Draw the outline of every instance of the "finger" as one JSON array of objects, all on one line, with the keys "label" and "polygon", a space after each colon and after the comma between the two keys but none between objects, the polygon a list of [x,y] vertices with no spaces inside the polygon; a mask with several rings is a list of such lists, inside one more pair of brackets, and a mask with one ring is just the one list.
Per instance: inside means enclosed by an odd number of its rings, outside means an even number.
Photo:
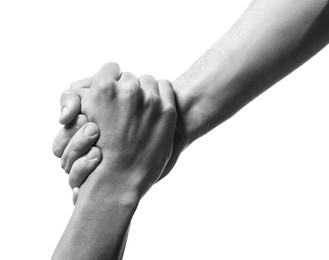
[{"label": "finger", "polygon": [[175,107],[175,97],[173,88],[172,83],[167,80],[163,80],[158,80],[158,87],[161,99],[165,104],[172,105],[174,109]]},{"label": "finger", "polygon": [[70,89],[63,92],[61,99],[61,111],[60,120],[59,118],[60,123],[66,125],[70,123],[78,113],[80,113],[81,104],[81,100],[85,94],[85,93],[89,87],[90,88],[93,77],[90,77],[85,79],[76,81],[75,82],[71,84]]},{"label": "finger", "polygon": [[79,188],[78,187],[74,187],[72,191],[73,195],[73,204],[76,205],[77,197],[78,199]]},{"label": "finger", "polygon": [[71,84],[70,89],[71,90],[75,93],[80,97],[80,101],[83,98],[86,92],[91,86],[93,80],[93,76],[85,79],[76,81]]},{"label": "finger", "polygon": [[64,152],[61,158],[61,165],[65,172],[69,173],[73,163],[79,158],[87,153],[90,149],[96,142],[98,138],[99,134],[99,129],[95,123],[89,122],[79,129],[68,144],[64,151]]},{"label": "finger", "polygon": [[76,92],[80,90],[81,89],[86,89],[90,88],[93,78],[94,77],[89,77],[87,78],[73,82],[70,87],[70,89],[75,91]]},{"label": "finger", "polygon": [[73,120],[80,112],[81,107],[81,103],[80,96],[72,90],[65,90],[62,95],[60,99],[61,111],[59,122],[64,125],[67,125],[73,121]]},{"label": "finger", "polygon": [[69,176],[69,184],[71,188],[78,187],[80,187],[87,178],[99,164],[101,162],[102,156],[100,149],[96,147],[92,147],[88,154],[77,159],[72,166]]},{"label": "finger", "polygon": [[92,82],[96,81],[97,82],[101,82],[104,80],[113,80],[118,81],[121,75],[121,71],[119,66],[117,63],[111,62],[107,62],[109,63],[105,63],[102,67],[95,75]]},{"label": "finger", "polygon": [[139,78],[141,88],[145,91],[144,92],[146,99],[151,99],[154,97],[158,97],[159,95],[158,83],[155,78],[149,75],[144,75]]},{"label": "finger", "polygon": [[86,116],[82,114],[80,114],[75,118],[73,122],[66,126],[62,127],[62,128],[58,133],[55,138],[53,144],[53,154],[59,158],[62,156],[65,149],[67,145],[76,132],[85,124],[89,121],[88,120]]},{"label": "finger", "polygon": [[121,78],[120,76],[119,82],[126,83],[126,82],[130,82],[137,83],[139,86],[139,82],[140,83],[138,78],[133,74],[129,72],[124,72],[121,74]]}]

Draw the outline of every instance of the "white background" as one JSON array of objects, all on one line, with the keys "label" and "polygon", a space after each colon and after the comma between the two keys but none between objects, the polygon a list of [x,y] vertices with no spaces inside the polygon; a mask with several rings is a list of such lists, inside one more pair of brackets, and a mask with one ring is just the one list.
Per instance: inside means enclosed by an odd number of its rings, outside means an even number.
[{"label": "white background", "polygon": [[[72,81],[92,75],[105,61],[119,62],[123,71],[131,71],[137,75],[148,73],[158,78],[174,79],[230,28],[250,2],[246,0],[224,1],[201,0],[197,1],[145,1],[22,1],[1,1],[0,9],[1,137],[1,170],[0,259],[49,259],[73,210],[67,176],[60,167],[60,161],[52,155],[51,148],[53,138],[60,127],[58,123],[60,94]],[[154,187],[141,203],[132,223],[125,259],[254,259],[329,259],[329,167],[328,163],[329,147],[329,101],[328,75],[329,53],[328,47],[310,61],[246,107],[235,116],[190,146],[182,155],[176,167],[169,176]]]}]

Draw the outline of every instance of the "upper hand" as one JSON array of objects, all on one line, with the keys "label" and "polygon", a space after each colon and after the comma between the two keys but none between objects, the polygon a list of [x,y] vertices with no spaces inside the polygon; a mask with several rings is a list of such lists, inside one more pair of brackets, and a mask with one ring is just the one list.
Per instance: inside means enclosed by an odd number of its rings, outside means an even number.
[{"label": "upper hand", "polygon": [[[101,153],[97,151],[97,147],[93,147],[95,159],[91,162],[83,155],[93,146],[94,146],[98,138],[97,125],[94,124],[94,128],[97,132],[93,138],[86,136],[82,130],[79,130],[87,122],[87,117],[78,114],[81,113],[81,100],[87,92],[88,92],[94,77],[91,77],[86,79],[74,82],[71,86],[69,90],[64,91],[61,98],[61,105],[62,111],[60,119],[61,123],[66,124],[57,135],[54,141],[54,151],[55,155],[62,158],[62,165],[66,167],[66,171],[70,172],[69,181],[72,188],[79,187],[93,170],[101,162]],[[176,129],[174,140],[174,145],[171,157],[159,180],[168,174],[176,162],[181,152],[184,148],[186,144],[184,138],[180,135]],[[108,67],[108,76],[113,79],[117,79],[120,77],[121,73],[119,66],[114,63],[109,63],[110,70]],[[74,189],[74,203],[77,198],[78,189]],[[80,121],[75,119],[79,115]],[[76,124],[77,120],[80,124]]]},{"label": "upper hand", "polygon": [[104,65],[94,77],[90,88],[81,101],[81,112],[87,116],[89,121],[96,123],[101,131],[97,144],[103,155],[102,161],[97,169],[97,173],[92,174],[95,185],[110,187],[109,190],[114,189],[118,192],[132,190],[142,196],[160,177],[172,153],[176,121],[175,97],[171,83],[166,80],[156,80],[151,76],[145,75],[138,79],[130,73],[123,73],[118,81],[110,76],[113,63]]}]

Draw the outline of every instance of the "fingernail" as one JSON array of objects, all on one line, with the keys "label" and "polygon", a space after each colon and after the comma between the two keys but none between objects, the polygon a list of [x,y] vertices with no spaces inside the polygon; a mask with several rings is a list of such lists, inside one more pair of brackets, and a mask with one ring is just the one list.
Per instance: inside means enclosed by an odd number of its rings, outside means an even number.
[{"label": "fingernail", "polygon": [[98,157],[98,155],[93,148],[87,155],[87,159],[90,160],[92,160]]},{"label": "fingernail", "polygon": [[96,128],[97,127],[91,124],[90,126],[90,124],[86,126],[84,130],[84,134],[89,137],[91,137],[97,134],[98,133],[98,129]]}]

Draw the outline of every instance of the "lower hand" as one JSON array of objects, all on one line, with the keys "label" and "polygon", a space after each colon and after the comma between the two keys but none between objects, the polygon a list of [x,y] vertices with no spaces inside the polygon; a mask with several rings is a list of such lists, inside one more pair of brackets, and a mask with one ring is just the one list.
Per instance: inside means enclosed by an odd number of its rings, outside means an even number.
[{"label": "lower hand", "polygon": [[97,144],[102,153],[103,158],[97,169],[97,173],[93,174],[92,186],[97,186],[97,192],[106,186],[106,194],[117,195],[123,193],[131,192],[139,198],[143,196],[147,191],[160,177],[172,154],[173,144],[176,122],[176,112],[174,92],[171,83],[165,80],[156,80],[151,76],[145,75],[138,79],[130,73],[123,73],[118,81],[110,76],[112,63],[103,66],[93,79],[90,90],[84,96],[81,102],[81,112],[87,116],[89,121],[96,123],[101,131]]},{"label": "lower hand", "polygon": [[[71,86],[70,90],[65,91],[62,96],[61,101],[62,111],[60,119],[61,123],[66,124],[58,134],[54,141],[54,151],[55,155],[62,158],[62,165],[67,172],[70,173],[69,182],[73,190],[73,197],[74,205],[77,198],[80,185],[82,184],[89,175],[101,161],[101,153],[96,146],[91,151],[94,158],[91,162],[85,154],[96,142],[99,135],[97,126],[89,121],[88,125],[93,127],[95,131],[95,135],[92,137],[85,135],[83,130],[86,126],[83,124],[87,122],[86,116],[78,115],[79,120],[74,119],[80,111],[81,107],[81,100],[89,90],[93,77],[74,82]],[[181,152],[185,147],[186,143],[183,135],[180,135],[178,129],[176,129],[172,154],[170,159],[165,169],[159,179],[161,179],[168,174],[176,162]],[[121,72],[117,64],[113,63],[109,63],[108,76],[113,79],[119,79]]]}]

